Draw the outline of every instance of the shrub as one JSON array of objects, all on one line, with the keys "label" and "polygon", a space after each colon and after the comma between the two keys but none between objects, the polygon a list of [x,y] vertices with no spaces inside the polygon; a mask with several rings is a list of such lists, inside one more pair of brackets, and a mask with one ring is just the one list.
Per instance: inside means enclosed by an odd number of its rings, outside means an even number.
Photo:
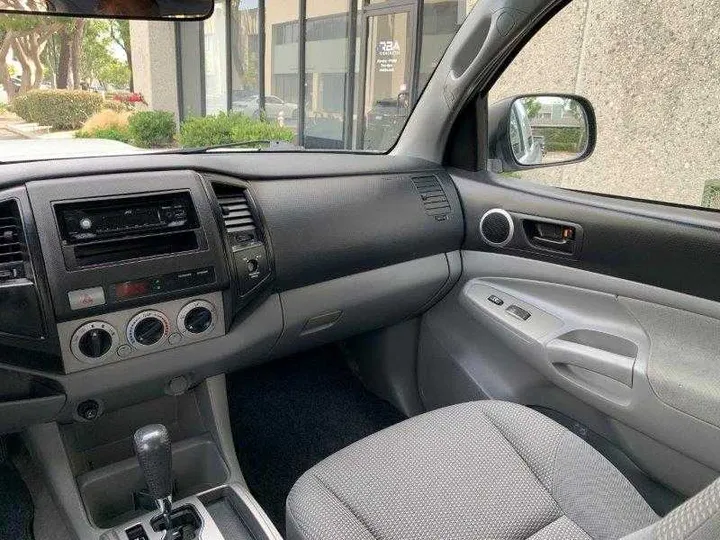
[{"label": "shrub", "polygon": [[128,127],[128,120],[131,112],[118,112],[108,109],[104,109],[91,117],[85,122],[81,129],[75,133],[75,138],[95,138],[116,140],[129,143],[131,138]]},{"label": "shrub", "polygon": [[65,90],[32,90],[15,98],[12,103],[13,111],[20,117],[29,122],[35,122],[42,125],[48,125],[57,130],[77,129],[91,116],[102,109],[104,100],[100,94],[85,91]]},{"label": "shrub", "polygon": [[277,140],[292,141],[294,135],[293,131],[289,128],[257,119],[250,118],[240,113],[218,113],[217,115],[211,116],[191,118],[182,123],[180,128],[179,141],[182,147],[197,147],[255,140]]},{"label": "shrub", "polygon": [[583,130],[579,128],[553,127],[535,127],[533,130],[533,135],[540,135],[545,137],[545,149],[549,152],[579,152],[581,143],[584,144],[583,134]]},{"label": "shrub", "polygon": [[137,147],[150,148],[168,146],[173,142],[176,131],[176,125],[173,113],[163,111],[143,111],[134,113],[130,116],[128,128],[133,142]]},{"label": "shrub", "polygon": [[77,138],[90,138],[99,139],[114,140],[126,143],[131,143],[131,137],[127,127],[121,127],[115,126],[113,127],[98,128],[90,132],[82,130],[76,132],[74,136]]},{"label": "shrub", "polygon": [[118,112],[132,111],[135,109],[131,104],[119,101],[113,100],[108,100],[106,99],[103,104],[103,109],[107,109],[112,110]]},{"label": "shrub", "polygon": [[119,102],[129,105],[140,103],[147,105],[147,103],[141,93],[133,92],[117,92],[113,94],[108,94],[108,99]]},{"label": "shrub", "polygon": [[720,209],[720,180],[716,179],[710,179],[705,182],[705,184],[702,197],[701,206],[707,208]]},{"label": "shrub", "polygon": [[90,117],[82,126],[82,131],[88,132],[92,132],[99,129],[103,129],[115,127],[128,128],[129,118],[131,114],[129,111],[119,112],[109,109],[104,109]]}]

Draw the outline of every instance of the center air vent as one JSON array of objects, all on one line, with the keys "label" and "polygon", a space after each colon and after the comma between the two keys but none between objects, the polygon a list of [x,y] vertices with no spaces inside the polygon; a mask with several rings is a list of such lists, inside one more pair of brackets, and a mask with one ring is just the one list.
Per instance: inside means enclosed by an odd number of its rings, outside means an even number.
[{"label": "center air vent", "polygon": [[24,264],[24,239],[18,205],[16,201],[13,200],[0,203],[0,282],[25,277]]},{"label": "center air vent", "polygon": [[213,188],[221,208],[223,220],[230,242],[233,246],[252,243],[253,242],[259,240],[257,227],[247,198],[246,189],[225,184],[213,183]]},{"label": "center air vent", "polygon": [[451,207],[443,188],[436,176],[423,176],[412,178],[413,183],[420,194],[425,211],[429,215],[440,221],[445,220],[451,212]]}]

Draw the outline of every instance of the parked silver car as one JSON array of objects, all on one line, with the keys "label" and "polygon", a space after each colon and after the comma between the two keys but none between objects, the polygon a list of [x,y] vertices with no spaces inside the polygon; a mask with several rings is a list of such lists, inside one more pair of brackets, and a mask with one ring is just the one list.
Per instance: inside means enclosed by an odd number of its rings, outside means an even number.
[{"label": "parked silver car", "polygon": [[[274,95],[265,95],[265,112],[267,118],[275,120],[282,115],[286,119],[293,118],[297,118],[298,105],[294,103],[286,102]],[[260,118],[260,100],[258,95],[253,95],[244,99],[233,101],[233,110],[240,112],[252,117]]]}]

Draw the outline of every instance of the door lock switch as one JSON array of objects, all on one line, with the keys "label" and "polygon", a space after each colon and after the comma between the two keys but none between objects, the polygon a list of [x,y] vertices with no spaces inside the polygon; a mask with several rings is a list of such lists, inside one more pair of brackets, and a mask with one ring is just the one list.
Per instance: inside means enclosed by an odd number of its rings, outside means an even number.
[{"label": "door lock switch", "polygon": [[496,295],[492,295],[488,297],[489,301],[498,306],[502,306],[504,303],[504,301]]},{"label": "door lock switch", "polygon": [[529,319],[531,315],[529,312],[523,309],[516,305],[510,305],[506,310],[509,314],[523,321],[525,321]]}]

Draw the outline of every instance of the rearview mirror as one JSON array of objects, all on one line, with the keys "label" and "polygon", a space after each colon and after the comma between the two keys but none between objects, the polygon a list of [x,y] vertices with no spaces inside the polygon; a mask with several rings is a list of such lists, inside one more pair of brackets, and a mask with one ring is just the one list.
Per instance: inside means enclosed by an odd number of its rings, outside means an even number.
[{"label": "rearview mirror", "polygon": [[137,19],[171,19],[198,20],[206,18],[212,14],[214,6],[214,0],[0,0],[0,12],[17,14],[22,13],[38,15],[58,15],[80,17],[128,18]]},{"label": "rearview mirror", "polygon": [[501,165],[501,171],[512,171],[545,166],[577,162],[587,158],[593,152],[596,136],[596,128],[594,110],[588,100],[579,96],[567,95],[525,95],[506,99],[492,105],[489,110],[489,131],[490,157]]}]

